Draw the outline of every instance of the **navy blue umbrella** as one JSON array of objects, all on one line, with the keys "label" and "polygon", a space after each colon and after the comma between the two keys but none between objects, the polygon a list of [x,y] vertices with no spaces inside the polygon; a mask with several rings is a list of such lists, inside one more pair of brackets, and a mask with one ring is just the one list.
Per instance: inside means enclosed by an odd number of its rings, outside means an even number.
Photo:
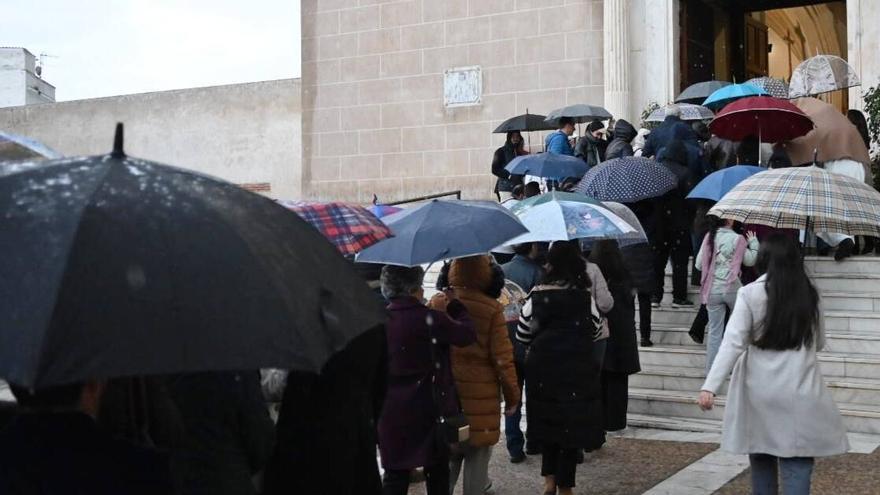
[{"label": "navy blue umbrella", "polygon": [[676,175],[664,166],[650,159],[639,157],[624,157],[606,161],[591,169],[583,178],[576,187],[575,191],[603,201],[611,201],[623,203],[630,203],[661,196],[677,187],[678,181]]},{"label": "navy blue umbrella", "polygon": [[396,236],[380,242],[366,249],[357,255],[357,262],[378,263],[405,266],[413,266],[431,263],[438,261],[488,253],[492,249],[528,231],[513,214],[497,203],[486,201],[434,200],[415,208],[408,209],[383,218]]},{"label": "navy blue umbrella", "polygon": [[514,158],[505,168],[510,173],[516,175],[529,175],[559,180],[571,177],[580,178],[587,172],[588,166],[583,160],[570,156],[551,153],[541,153],[533,155],[525,155]]}]

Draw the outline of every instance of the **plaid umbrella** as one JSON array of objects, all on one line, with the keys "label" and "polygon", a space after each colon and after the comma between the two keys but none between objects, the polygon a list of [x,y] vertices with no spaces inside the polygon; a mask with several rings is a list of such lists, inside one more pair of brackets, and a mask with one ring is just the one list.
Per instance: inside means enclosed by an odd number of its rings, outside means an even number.
[{"label": "plaid umbrella", "polygon": [[648,158],[636,157],[624,157],[606,161],[591,169],[578,184],[575,191],[603,201],[611,201],[623,203],[630,203],[661,196],[677,187],[678,183],[677,178],[674,173],[662,165]]},{"label": "plaid umbrella", "polygon": [[302,218],[317,229],[345,255],[355,254],[370,246],[393,236],[391,229],[364,207],[336,202],[323,203],[319,202],[278,201],[282,205],[295,212]]},{"label": "plaid umbrella", "polygon": [[[696,121],[709,120],[714,117],[714,113],[709,109],[700,105],[685,103],[679,103],[677,105],[681,111],[681,120],[686,121]],[[666,115],[666,108],[662,107],[653,111],[646,120],[646,122],[664,122]]]},{"label": "plaid umbrella", "polygon": [[38,141],[29,138],[0,131],[0,161],[7,161],[41,159],[52,159],[61,158],[61,155]]},{"label": "plaid umbrella", "polygon": [[746,223],[765,225],[778,228],[803,229],[808,226],[815,231],[841,233],[852,235],[880,236],[880,194],[871,187],[856,180],[842,175],[829,173],[815,166],[771,170],[757,174],[743,181],[728,193],[710,210],[709,214]]},{"label": "plaid umbrella", "polygon": [[789,99],[789,85],[783,80],[770,77],[758,77],[746,81],[746,84],[750,84],[764,90],[768,94],[773,97],[783,99]]}]

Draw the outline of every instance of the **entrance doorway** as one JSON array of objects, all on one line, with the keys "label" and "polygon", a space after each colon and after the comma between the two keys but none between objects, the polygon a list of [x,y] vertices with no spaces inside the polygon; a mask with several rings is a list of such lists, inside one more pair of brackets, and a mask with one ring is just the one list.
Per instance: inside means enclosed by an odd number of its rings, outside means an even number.
[{"label": "entrance doorway", "polygon": [[[768,76],[789,81],[793,70],[804,60],[817,54],[829,54],[847,58],[847,17],[845,0],[828,1],[806,0],[681,0],[680,22],[681,90],[696,82],[712,79],[742,82],[753,77]],[[847,91],[840,91],[821,97],[844,111],[848,108]]]}]

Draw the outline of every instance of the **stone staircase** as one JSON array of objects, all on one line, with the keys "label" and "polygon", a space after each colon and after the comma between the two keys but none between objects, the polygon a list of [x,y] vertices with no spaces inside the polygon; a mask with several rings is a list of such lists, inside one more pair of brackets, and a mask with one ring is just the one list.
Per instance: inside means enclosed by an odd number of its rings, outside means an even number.
[{"label": "stone staircase", "polygon": [[[830,258],[807,256],[807,268],[822,296],[824,306],[827,342],[824,351],[819,354],[821,368],[827,384],[842,414],[848,430],[853,433],[880,434],[880,257],[856,257],[839,263]],[[714,411],[702,412],[695,403],[704,378],[705,346],[695,344],[687,333],[698,309],[671,309],[671,278],[667,269],[664,298],[660,309],[654,307],[652,322],[653,348],[639,348],[642,372],[630,377],[629,424],[635,426],[690,431],[720,431],[725,401],[724,390],[719,396]],[[690,287],[690,298],[696,303],[699,299],[698,288]]]}]

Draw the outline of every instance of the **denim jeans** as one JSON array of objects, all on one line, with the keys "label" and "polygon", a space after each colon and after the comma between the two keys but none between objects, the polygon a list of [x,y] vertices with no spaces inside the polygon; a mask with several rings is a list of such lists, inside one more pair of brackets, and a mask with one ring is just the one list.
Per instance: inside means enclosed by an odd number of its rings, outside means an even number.
[{"label": "denim jeans", "polygon": [[778,491],[778,471],[781,470],[782,486],[784,495],[809,495],[811,487],[811,478],[814,462],[813,458],[800,457],[792,458],[780,458],[765,454],[750,454],[749,458],[752,472],[752,495],[776,495]]},{"label": "denim jeans", "polygon": [[725,325],[725,318],[727,310],[733,310],[736,299],[737,292],[728,292],[724,293],[713,293],[709,295],[707,303],[708,319],[708,331],[705,339],[707,352],[706,355],[705,371],[708,376],[709,372],[720,347],[723,337]]},{"label": "denim jeans", "polygon": [[[519,456],[524,453],[525,441],[525,437],[521,429],[521,424],[523,400],[521,400],[517,408],[515,413],[510,416],[504,416],[505,426],[505,438],[507,451],[511,457]],[[518,384],[521,391],[524,387],[524,377],[525,367],[523,363],[519,362],[515,362]]]}]

